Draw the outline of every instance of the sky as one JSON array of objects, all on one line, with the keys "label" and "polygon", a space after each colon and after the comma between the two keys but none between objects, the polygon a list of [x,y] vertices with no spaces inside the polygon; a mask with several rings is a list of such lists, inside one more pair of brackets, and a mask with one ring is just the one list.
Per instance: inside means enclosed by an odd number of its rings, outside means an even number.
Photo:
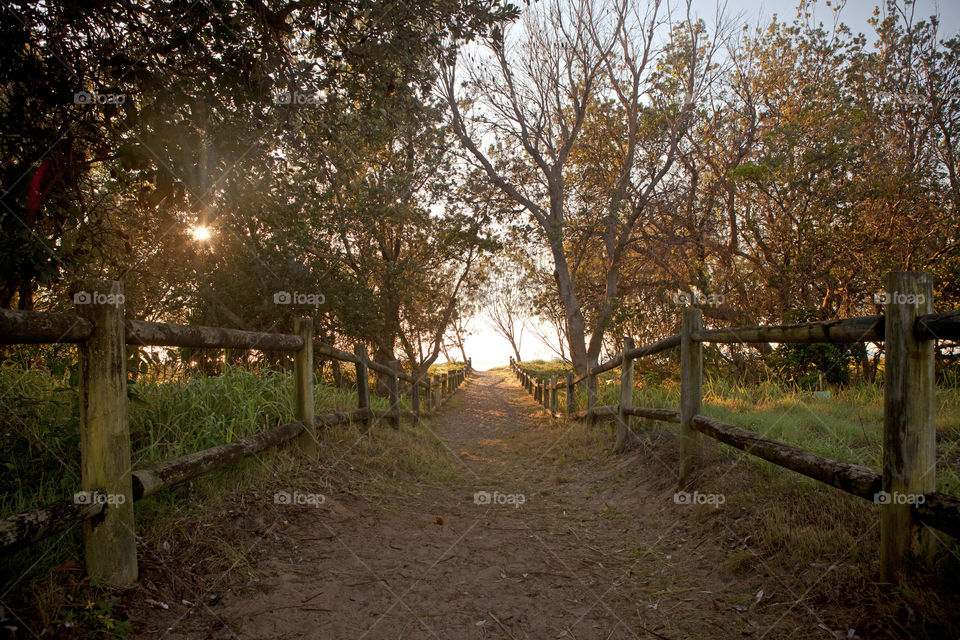
[{"label": "sky", "polygon": [[[741,15],[747,21],[755,24],[761,21],[765,24],[775,13],[784,21],[792,21],[796,13],[797,0],[726,0],[727,16]],[[952,35],[960,31],[960,0],[917,0],[915,14],[916,21],[927,18],[935,13],[940,16],[942,33]],[[869,36],[872,30],[867,21],[872,15],[875,6],[886,3],[876,0],[849,0],[844,3],[841,12],[841,19],[854,33],[861,32]],[[693,0],[692,7],[710,24],[716,4],[715,0]],[[832,10],[821,0],[815,9],[815,14],[827,27],[832,23]],[[835,1],[832,5],[840,4]]]},{"label": "sky", "polygon": [[[470,325],[472,333],[465,342],[465,350],[475,369],[483,370],[507,364],[513,353],[507,341],[496,333],[489,325],[488,321],[481,313]],[[740,16],[739,23],[766,24],[775,13],[784,21],[791,21],[795,17],[797,0],[726,0],[726,13],[727,17]],[[914,14],[916,22],[935,14],[940,16],[942,37],[946,38],[960,32],[960,0],[917,0]],[[844,4],[840,14],[841,20],[855,33],[861,32],[869,36],[872,31],[868,21],[879,2],[872,0],[849,0]],[[521,345],[521,356],[523,360],[544,359],[555,359],[555,353],[545,346],[531,331],[526,330]],[[693,0],[692,7],[709,25],[713,25],[716,5],[716,0]],[[828,27],[833,23],[833,12],[820,0],[815,8],[815,16]]]}]

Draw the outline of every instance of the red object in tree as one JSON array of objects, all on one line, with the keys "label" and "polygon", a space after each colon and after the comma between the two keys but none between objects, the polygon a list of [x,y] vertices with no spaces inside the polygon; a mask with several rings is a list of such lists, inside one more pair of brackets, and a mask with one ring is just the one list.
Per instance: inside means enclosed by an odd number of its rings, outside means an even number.
[{"label": "red object in tree", "polygon": [[50,172],[51,162],[47,157],[40,165],[32,178],[28,195],[28,208],[31,215],[36,214],[42,208],[46,198],[46,189],[49,181],[48,177]]}]

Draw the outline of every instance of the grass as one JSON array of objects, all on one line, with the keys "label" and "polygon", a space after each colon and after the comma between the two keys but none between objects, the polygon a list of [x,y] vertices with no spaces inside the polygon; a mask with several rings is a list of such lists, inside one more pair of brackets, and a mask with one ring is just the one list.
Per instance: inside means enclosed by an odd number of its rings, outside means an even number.
[{"label": "grass", "polygon": [[[792,607],[802,608],[801,601],[819,612],[864,612],[854,623],[860,637],[923,638],[954,637],[957,623],[957,561],[960,545],[948,536],[933,531],[939,542],[935,563],[911,566],[909,583],[892,587],[878,582],[879,517],[876,505],[708,439],[694,469],[696,487],[700,492],[724,494],[726,501],[722,509],[691,510],[685,536],[693,541],[721,536],[730,547],[717,567],[721,580],[733,582],[780,574],[772,589]],[[834,390],[827,399],[768,379],[748,386],[716,376],[704,379],[704,414],[822,454],[879,469],[883,408],[883,386],[860,383]],[[556,422],[565,437],[554,458],[559,462],[602,465],[608,460],[608,478],[598,481],[601,488],[617,485],[621,468],[628,468],[628,475],[646,475],[644,482],[672,493],[677,484],[668,469],[679,456],[678,427],[671,423],[643,424],[640,444],[624,456],[612,456],[613,437],[608,420],[599,428],[589,428],[586,421]],[[938,490],[960,495],[956,464],[960,429],[960,391],[954,385],[937,388]],[[633,396],[634,405],[676,409],[679,405],[679,384],[675,380],[637,371]],[[619,397],[618,370],[600,376],[598,405],[616,405]],[[527,369],[551,378],[561,367],[551,363],[537,363]],[[559,469],[550,480],[559,485],[573,475],[568,469]],[[643,559],[648,551],[637,545],[634,556]],[[585,406],[583,394],[578,394],[578,409]]]},{"label": "grass", "polygon": [[444,362],[446,363],[435,364],[431,365],[428,370],[428,375],[432,376],[445,374],[460,370],[464,368],[465,364],[461,362]]},{"label": "grass", "polygon": [[[372,496],[399,489],[405,481],[445,482],[456,476],[439,441],[422,425],[403,424],[399,431],[374,425],[374,438],[355,424],[323,429],[320,465],[306,465],[302,459],[285,451],[271,450],[221,469],[137,503],[137,534],[143,563],[148,567],[183,548],[204,548],[204,560],[223,570],[237,562],[238,549],[229,541],[196,544],[208,535],[202,527],[227,511],[226,504],[251,495],[271,495],[272,490],[294,490],[308,486],[334,492],[347,485],[354,493]],[[134,469],[241,438],[293,419],[292,372],[227,368],[222,374],[161,382],[146,375],[128,385],[132,461]],[[0,518],[64,498],[79,489],[78,394],[70,372],[8,362],[0,366],[0,444],[5,452],[0,472]],[[12,593],[4,603],[28,612],[48,629],[59,629],[69,637],[122,637],[128,629],[114,612],[115,597],[82,581],[82,527],[74,526],[71,530],[0,558],[0,593]],[[356,389],[341,389],[324,382],[315,386],[316,413],[356,408]],[[389,409],[389,399],[371,394],[373,409]],[[401,399],[401,410],[410,409],[407,397]],[[186,535],[195,535],[190,545],[181,544]]]},{"label": "grass", "polygon": [[[704,414],[774,439],[834,458],[879,470],[881,466],[881,447],[884,396],[882,385],[860,382],[832,391],[829,398],[818,398],[813,392],[801,390],[768,378],[749,385],[736,382],[722,376],[705,374],[703,390]],[[960,389],[956,386],[939,386],[936,391],[938,456],[937,485],[939,491],[960,496]],[[679,381],[653,373],[645,374],[640,369],[635,373],[633,406],[678,409],[680,396]],[[619,369],[598,376],[598,405],[615,405],[620,401]],[[531,361],[522,364],[533,375],[541,379],[565,376],[570,366],[561,362]],[[748,455],[742,455],[750,464],[777,469],[773,465]],[[586,407],[586,395],[578,389],[576,407]],[[559,390],[558,407],[565,407],[565,391]],[[816,482],[803,478],[802,482]]]}]

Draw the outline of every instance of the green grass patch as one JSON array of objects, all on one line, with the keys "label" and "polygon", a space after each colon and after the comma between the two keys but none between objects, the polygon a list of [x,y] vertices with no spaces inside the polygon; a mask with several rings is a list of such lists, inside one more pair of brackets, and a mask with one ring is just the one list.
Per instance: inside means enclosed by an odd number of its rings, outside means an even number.
[{"label": "green grass patch", "polygon": [[[819,397],[814,393],[769,378],[750,384],[737,383],[721,376],[706,374],[704,382],[704,414],[771,438],[841,460],[880,470],[884,393],[882,385],[859,382],[831,390],[829,397]],[[960,495],[960,387],[940,386],[936,390],[938,455],[937,484],[939,491]],[[679,409],[680,391],[678,380],[638,370],[634,377],[633,406]],[[598,376],[598,405],[616,405],[620,400],[619,368]],[[522,364],[533,375],[542,379],[565,376],[570,365],[559,362],[530,361]],[[751,456],[742,454],[746,462],[770,469],[771,473],[789,474],[795,481],[815,483]],[[576,407],[582,410],[586,405],[586,393],[577,388]],[[559,390],[558,406],[565,407],[565,391]]]}]

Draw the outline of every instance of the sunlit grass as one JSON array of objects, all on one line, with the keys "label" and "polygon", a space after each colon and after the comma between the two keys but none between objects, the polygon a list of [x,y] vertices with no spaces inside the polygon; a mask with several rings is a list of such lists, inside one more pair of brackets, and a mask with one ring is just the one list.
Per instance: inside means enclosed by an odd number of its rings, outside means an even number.
[{"label": "sunlit grass", "polygon": [[[819,397],[813,392],[798,389],[769,378],[746,384],[708,373],[704,380],[703,396],[704,414],[768,437],[824,455],[879,470],[881,465],[884,390],[882,385],[859,382],[830,392],[829,397]],[[937,482],[939,491],[960,495],[960,390],[955,386],[941,386],[936,390],[938,455]],[[679,409],[680,391],[678,380],[638,371],[634,377],[633,406]],[[598,376],[598,405],[617,405],[620,393],[619,369]],[[569,366],[559,362],[531,361],[522,364],[530,373],[542,379],[565,376]],[[586,407],[586,395],[579,387],[576,392],[576,406],[578,410]],[[748,463],[770,468],[775,473],[773,466],[749,455],[743,455]],[[565,392],[560,390],[558,407],[565,408]]]}]

